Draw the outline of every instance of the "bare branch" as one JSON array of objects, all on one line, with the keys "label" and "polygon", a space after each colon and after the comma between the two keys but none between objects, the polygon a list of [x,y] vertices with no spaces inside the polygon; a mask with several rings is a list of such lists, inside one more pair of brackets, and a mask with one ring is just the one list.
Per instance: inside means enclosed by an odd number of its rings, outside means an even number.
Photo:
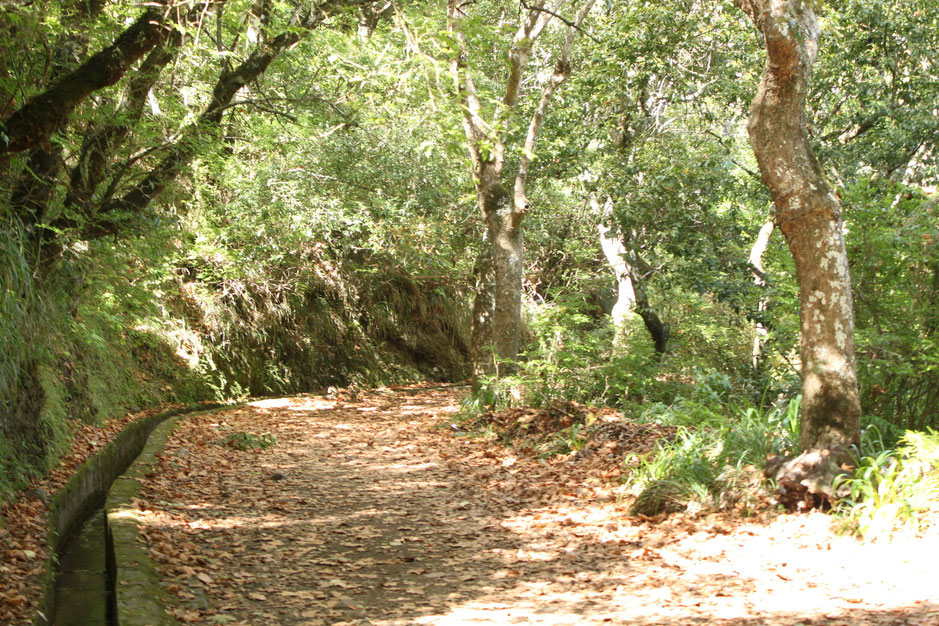
[{"label": "bare branch", "polygon": [[520,0],[521,6],[527,10],[544,13],[556,18],[569,27],[573,28],[596,43],[601,43],[599,40],[579,25],[569,20],[562,15],[554,11],[541,7],[527,5],[524,0]]},{"label": "bare branch", "polygon": [[543,119],[554,93],[559,85],[567,79],[571,71],[571,53],[575,36],[580,30],[580,26],[594,5],[595,0],[586,0],[581,7],[576,16],[574,22],[569,25],[564,42],[556,61],[554,72],[544,87],[537,108],[531,119],[525,141],[514,186],[514,201],[513,226],[517,226],[528,209],[528,202],[526,196],[527,181],[531,162],[534,154],[534,147],[542,125]]}]

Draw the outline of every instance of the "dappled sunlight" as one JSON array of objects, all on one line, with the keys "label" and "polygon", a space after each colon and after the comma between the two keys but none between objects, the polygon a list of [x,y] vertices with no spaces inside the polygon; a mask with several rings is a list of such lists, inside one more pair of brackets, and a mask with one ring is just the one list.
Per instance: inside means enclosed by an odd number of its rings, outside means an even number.
[{"label": "dappled sunlight", "polygon": [[[365,393],[359,399],[296,419],[295,408],[316,404],[312,398],[271,400],[248,411],[238,409],[182,422],[163,455],[162,474],[150,478],[145,509],[151,549],[169,582],[184,605],[204,618],[222,614],[238,623],[296,623],[298,615],[314,624],[368,619],[372,624],[511,624],[694,623],[720,619],[742,624],[789,624],[799,619],[905,609],[937,594],[929,588],[930,577],[911,562],[876,571],[873,558],[853,541],[821,531],[829,516],[777,516],[750,523],[717,515],[629,518],[623,488],[566,457],[544,460],[512,452],[492,442],[455,437],[438,425],[458,404],[455,392],[422,395],[427,401]],[[237,450],[218,444],[220,432],[270,432],[277,442],[266,449]],[[208,599],[207,609],[192,603],[193,587]],[[812,537],[825,537],[825,545],[812,544]]]},{"label": "dappled sunlight", "polygon": [[290,398],[272,398],[249,402],[248,405],[257,408],[267,409],[286,408],[293,404]]},{"label": "dappled sunlight", "polygon": [[403,405],[395,410],[401,415],[421,415],[427,413],[428,407],[422,404],[423,405]]},{"label": "dappled sunlight", "polygon": [[[389,471],[398,474],[405,474],[418,473],[433,468],[439,467],[439,464],[434,462],[428,462],[421,464],[408,464],[402,463],[390,465],[371,465],[370,468],[377,471]],[[422,481],[412,481],[407,484],[408,489],[412,488],[431,487],[442,485],[446,483]]]},{"label": "dappled sunlight", "polygon": [[256,400],[248,402],[248,406],[267,412],[272,409],[277,409],[307,413],[308,412],[322,411],[336,408],[337,402],[333,400],[301,397],[296,398],[265,398],[261,400]]},{"label": "dappled sunlight", "polygon": [[334,400],[314,397],[300,396],[295,397],[268,398],[247,402],[248,406],[260,409],[284,409],[294,411],[317,411],[335,408],[338,403]]}]

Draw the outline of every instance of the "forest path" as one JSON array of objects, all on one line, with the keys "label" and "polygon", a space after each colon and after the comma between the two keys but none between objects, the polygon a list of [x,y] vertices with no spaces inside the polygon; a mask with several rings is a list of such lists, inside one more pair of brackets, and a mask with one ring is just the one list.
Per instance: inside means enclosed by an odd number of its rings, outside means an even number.
[{"label": "forest path", "polygon": [[[148,522],[144,529],[169,591],[181,601],[171,612],[183,622],[246,624],[782,624],[807,623],[850,624],[939,624],[932,563],[904,560],[892,547],[887,561],[852,540],[831,536],[825,515],[780,516],[765,524],[676,516],[657,524],[627,517],[614,487],[570,461],[519,458],[498,444],[454,436],[446,422],[457,409],[463,389],[376,390],[339,399],[309,396],[258,401],[243,407],[182,420],[161,456],[161,470],[145,483],[139,506]],[[277,443],[269,449],[241,451],[215,443],[237,432],[275,435]]]}]

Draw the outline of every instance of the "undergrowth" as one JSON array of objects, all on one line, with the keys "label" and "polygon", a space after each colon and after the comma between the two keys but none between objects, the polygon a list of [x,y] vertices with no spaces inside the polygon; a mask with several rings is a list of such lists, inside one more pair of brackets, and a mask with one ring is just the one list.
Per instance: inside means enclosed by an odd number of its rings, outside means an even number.
[{"label": "undergrowth", "polygon": [[[750,373],[707,366],[715,347],[693,337],[673,339],[674,353],[656,356],[640,321],[632,320],[633,326],[626,329],[617,347],[613,347],[613,328],[592,319],[577,302],[542,306],[531,315],[531,333],[535,336],[515,375],[483,378],[461,407],[460,420],[471,428],[483,413],[528,405],[549,410],[560,401],[575,401],[611,407],[621,412],[625,420],[680,428],[675,439],[662,438],[653,453],[626,457],[624,479],[636,497],[633,513],[651,515],[689,509],[737,508],[747,514],[769,499],[761,470],[768,456],[792,451],[798,440],[800,400],[792,391],[794,381],[764,380],[761,394],[756,392],[758,380]],[[580,449],[587,440],[586,423],[562,424],[555,434],[543,436],[538,448],[543,454],[566,453]],[[708,345],[707,352],[688,359],[688,351],[701,350],[690,344]],[[506,438],[484,422],[490,436]],[[723,338],[731,348],[732,338]]]},{"label": "undergrowth", "polygon": [[897,533],[917,533],[935,524],[939,514],[939,433],[929,430],[925,432],[908,431],[895,449],[887,449],[861,458],[854,472],[836,481],[836,488],[846,495],[837,505],[837,510],[844,518],[843,530],[867,539],[885,539]]},{"label": "undergrowth", "polygon": [[[671,383],[669,393],[659,396],[672,401],[621,404],[625,418],[637,422],[679,427],[675,439],[661,439],[653,453],[627,456],[624,460],[626,482],[636,499],[632,507],[632,514],[653,515],[687,510],[734,509],[748,515],[770,500],[761,471],[767,457],[792,452],[798,442],[800,397],[761,409],[734,394],[726,377],[713,374],[699,376],[685,385]],[[558,398],[546,402],[540,376],[533,377],[530,370],[523,370],[515,376],[483,380],[477,391],[464,400],[459,419],[468,428],[478,428],[481,434],[515,444],[531,434],[525,427],[526,416],[511,407],[539,406],[549,414],[562,402]],[[559,420],[555,431],[541,433],[534,447],[543,455],[567,454],[581,449],[589,439],[589,418],[572,422]],[[492,421],[479,418],[501,409],[513,421],[512,428],[497,429]]]},{"label": "undergrowth", "polygon": [[[15,228],[0,229],[0,390],[0,504],[56,464],[68,447],[72,423],[96,423],[164,403],[303,392],[356,382],[366,387],[422,379],[450,380],[462,378],[465,316],[451,284],[427,284],[393,269],[364,280],[352,277],[359,264],[326,250],[297,251],[290,264],[268,264],[229,257],[224,240],[211,240],[189,247],[168,231],[117,246],[107,240],[78,245],[36,283]],[[378,267],[394,265],[393,257],[371,257],[367,263]]]},{"label": "undergrowth", "polygon": [[735,410],[720,417],[695,403],[679,402],[668,408],[657,407],[645,415],[657,423],[682,427],[673,442],[662,442],[653,454],[631,460],[632,469],[625,480],[637,498],[632,507],[632,514],[654,515],[685,510],[698,510],[716,508],[736,508],[744,514],[750,513],[766,498],[760,469],[768,455],[788,452],[798,439],[799,397],[785,404],[762,411],[752,407]]}]

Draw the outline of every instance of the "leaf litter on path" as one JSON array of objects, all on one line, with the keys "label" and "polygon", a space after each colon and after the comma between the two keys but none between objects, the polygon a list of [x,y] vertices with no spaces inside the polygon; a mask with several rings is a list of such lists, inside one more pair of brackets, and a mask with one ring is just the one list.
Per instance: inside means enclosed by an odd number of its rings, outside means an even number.
[{"label": "leaf litter on path", "polygon": [[[398,393],[381,390],[345,396],[306,396],[258,401],[244,407],[183,419],[160,457],[160,470],[145,481],[138,506],[147,522],[141,527],[176,605],[169,610],[182,622],[246,624],[694,624],[851,624],[939,624],[939,593],[932,582],[932,562],[923,556],[925,544],[872,546],[832,534],[826,515],[768,515],[752,522],[715,515],[631,518],[621,489],[603,466],[521,455],[494,442],[457,437],[446,426],[459,406],[461,389],[411,389]],[[277,445],[241,451],[217,443],[232,432],[270,433]]]},{"label": "leaf litter on path", "polygon": [[36,479],[13,500],[0,507],[0,624],[34,624],[39,619],[45,619],[41,612],[47,566],[51,558],[50,554],[48,520],[55,494],[71,480],[82,465],[101,451],[133,422],[167,411],[185,409],[184,405],[168,404],[162,406],[112,419],[100,424],[71,423],[68,450],[47,474]]}]

